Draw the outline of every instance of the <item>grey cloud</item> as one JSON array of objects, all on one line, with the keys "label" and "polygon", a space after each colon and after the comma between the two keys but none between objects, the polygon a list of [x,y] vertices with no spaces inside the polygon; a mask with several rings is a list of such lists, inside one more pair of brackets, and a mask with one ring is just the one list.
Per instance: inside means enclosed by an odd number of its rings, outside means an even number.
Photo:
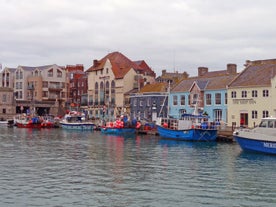
[{"label": "grey cloud", "polygon": [[0,38],[0,61],[4,67],[15,67],[19,65],[39,65],[56,63],[60,65],[73,64],[84,64],[86,68],[90,67],[93,59],[100,59],[109,52],[119,51],[134,60],[143,59],[160,75],[162,69],[184,71],[193,75],[199,66],[205,66],[216,69],[224,69],[227,63],[236,63],[241,70],[246,59],[259,59],[274,58],[275,50],[273,46],[276,35],[275,15],[276,2],[271,0],[258,1],[254,0],[233,1],[221,0],[174,0],[170,1],[160,0],[135,0],[131,1],[125,0],[86,0],[74,1],[62,0],[58,1],[50,0],[24,0],[10,1],[0,0],[0,25],[1,29]]}]

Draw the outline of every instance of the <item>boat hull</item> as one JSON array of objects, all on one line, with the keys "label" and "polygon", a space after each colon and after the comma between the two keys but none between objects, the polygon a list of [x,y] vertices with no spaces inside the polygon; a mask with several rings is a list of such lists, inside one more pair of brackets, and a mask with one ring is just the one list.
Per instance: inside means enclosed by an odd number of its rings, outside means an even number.
[{"label": "boat hull", "polygon": [[17,121],[16,126],[19,128],[41,128],[41,126],[42,128],[41,123],[18,123]]},{"label": "boat hull", "polygon": [[109,128],[101,127],[101,133],[106,134],[113,134],[117,135],[128,134],[135,134],[136,131],[135,128],[119,128],[111,127]]},{"label": "boat hull", "polygon": [[61,122],[60,124],[61,128],[69,130],[93,130],[95,126],[93,123],[63,123]]},{"label": "boat hull", "polygon": [[217,135],[217,130],[215,129],[193,129],[181,130],[177,130],[166,128],[161,126],[157,126],[157,130],[159,134],[162,138],[177,140],[186,141],[216,141]]},{"label": "boat hull", "polygon": [[271,154],[275,154],[276,156],[276,142],[274,141],[259,140],[255,139],[246,138],[236,135],[234,135],[234,137],[237,142],[244,151],[249,151],[263,153]]}]

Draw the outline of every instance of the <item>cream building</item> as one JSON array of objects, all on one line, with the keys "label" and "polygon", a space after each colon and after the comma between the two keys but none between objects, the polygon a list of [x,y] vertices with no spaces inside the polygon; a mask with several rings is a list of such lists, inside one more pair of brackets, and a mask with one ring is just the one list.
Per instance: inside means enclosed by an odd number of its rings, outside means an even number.
[{"label": "cream building", "polygon": [[232,125],[248,127],[253,127],[259,124],[263,117],[274,116],[276,115],[276,59],[272,59],[268,60],[247,61],[245,65],[245,69],[229,84],[228,89],[228,125]]},{"label": "cream building", "polygon": [[122,54],[118,52],[114,52],[109,54],[100,60],[94,60],[93,65],[87,70],[88,74],[88,100],[89,104],[88,109],[90,117],[100,118],[105,117],[111,118],[115,118],[115,116],[123,114],[127,111],[126,104],[126,93],[134,89],[138,90],[147,83],[152,83],[155,79],[155,74],[147,65],[144,61],[140,61],[134,62],[130,60]]},{"label": "cream building", "polygon": [[15,70],[15,84],[14,90],[16,94],[16,100],[27,100],[34,99],[38,101],[45,101],[49,100],[53,101],[57,99],[61,100],[65,103],[66,99],[68,81],[64,67],[60,67],[55,64],[51,65],[41,66],[36,67],[20,66]]},{"label": "cream building", "polygon": [[0,72],[0,87],[10,88],[14,88],[14,73],[16,69],[17,68],[10,68],[7,67],[3,68]]}]

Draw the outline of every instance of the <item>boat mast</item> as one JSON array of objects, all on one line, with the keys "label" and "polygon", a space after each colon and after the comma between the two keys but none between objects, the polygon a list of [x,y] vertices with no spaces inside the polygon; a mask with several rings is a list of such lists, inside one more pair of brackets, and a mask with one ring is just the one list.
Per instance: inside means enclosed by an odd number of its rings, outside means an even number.
[{"label": "boat mast", "polygon": [[167,110],[167,118],[169,118],[169,103],[170,89],[170,82],[169,80],[168,89],[168,97],[167,95],[168,99]]}]

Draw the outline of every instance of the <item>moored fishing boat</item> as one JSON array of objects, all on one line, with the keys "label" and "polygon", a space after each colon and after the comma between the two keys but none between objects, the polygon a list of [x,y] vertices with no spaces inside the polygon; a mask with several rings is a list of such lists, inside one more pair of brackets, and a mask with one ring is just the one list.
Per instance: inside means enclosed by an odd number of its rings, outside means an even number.
[{"label": "moored fishing boat", "polygon": [[21,115],[18,115],[14,117],[14,121],[15,125],[19,128],[40,128],[42,127],[41,122],[42,124],[43,120],[41,117],[37,116],[23,114],[19,114]]},{"label": "moored fishing boat", "polygon": [[162,138],[178,140],[185,141],[216,141],[217,136],[217,132],[218,130],[216,125],[212,122],[208,122],[207,120],[207,116],[188,114],[183,114],[181,118],[182,119],[166,118],[159,118],[156,124],[158,133]]},{"label": "moored fishing boat", "polygon": [[70,112],[70,113],[65,115],[64,117],[60,122],[60,124],[61,128],[65,129],[76,130],[92,130],[95,128],[95,124],[86,120],[84,115],[78,112]]},{"label": "moored fishing boat", "polygon": [[101,132],[105,134],[114,134],[118,135],[127,134],[135,134],[135,128],[124,128],[108,127],[101,127]]},{"label": "moored fishing boat", "polygon": [[135,134],[137,125],[136,126],[136,121],[134,124],[134,122],[132,123],[128,122],[128,120],[127,116],[121,116],[120,118],[116,118],[118,119],[114,122],[108,122],[103,126],[100,127],[102,133],[105,134],[114,134],[118,135],[131,134]]},{"label": "moored fishing boat", "polygon": [[234,131],[233,136],[237,142],[244,151],[248,151],[264,153],[271,154],[276,154],[276,118],[274,117],[266,117],[268,118],[263,118],[260,124],[256,127],[252,129],[244,128],[240,128]]},{"label": "moored fishing boat", "polygon": [[58,117],[54,117],[53,115],[45,115],[47,116],[43,116],[43,120],[41,124],[42,126],[42,128],[58,128],[59,126],[59,121],[60,121]]}]

